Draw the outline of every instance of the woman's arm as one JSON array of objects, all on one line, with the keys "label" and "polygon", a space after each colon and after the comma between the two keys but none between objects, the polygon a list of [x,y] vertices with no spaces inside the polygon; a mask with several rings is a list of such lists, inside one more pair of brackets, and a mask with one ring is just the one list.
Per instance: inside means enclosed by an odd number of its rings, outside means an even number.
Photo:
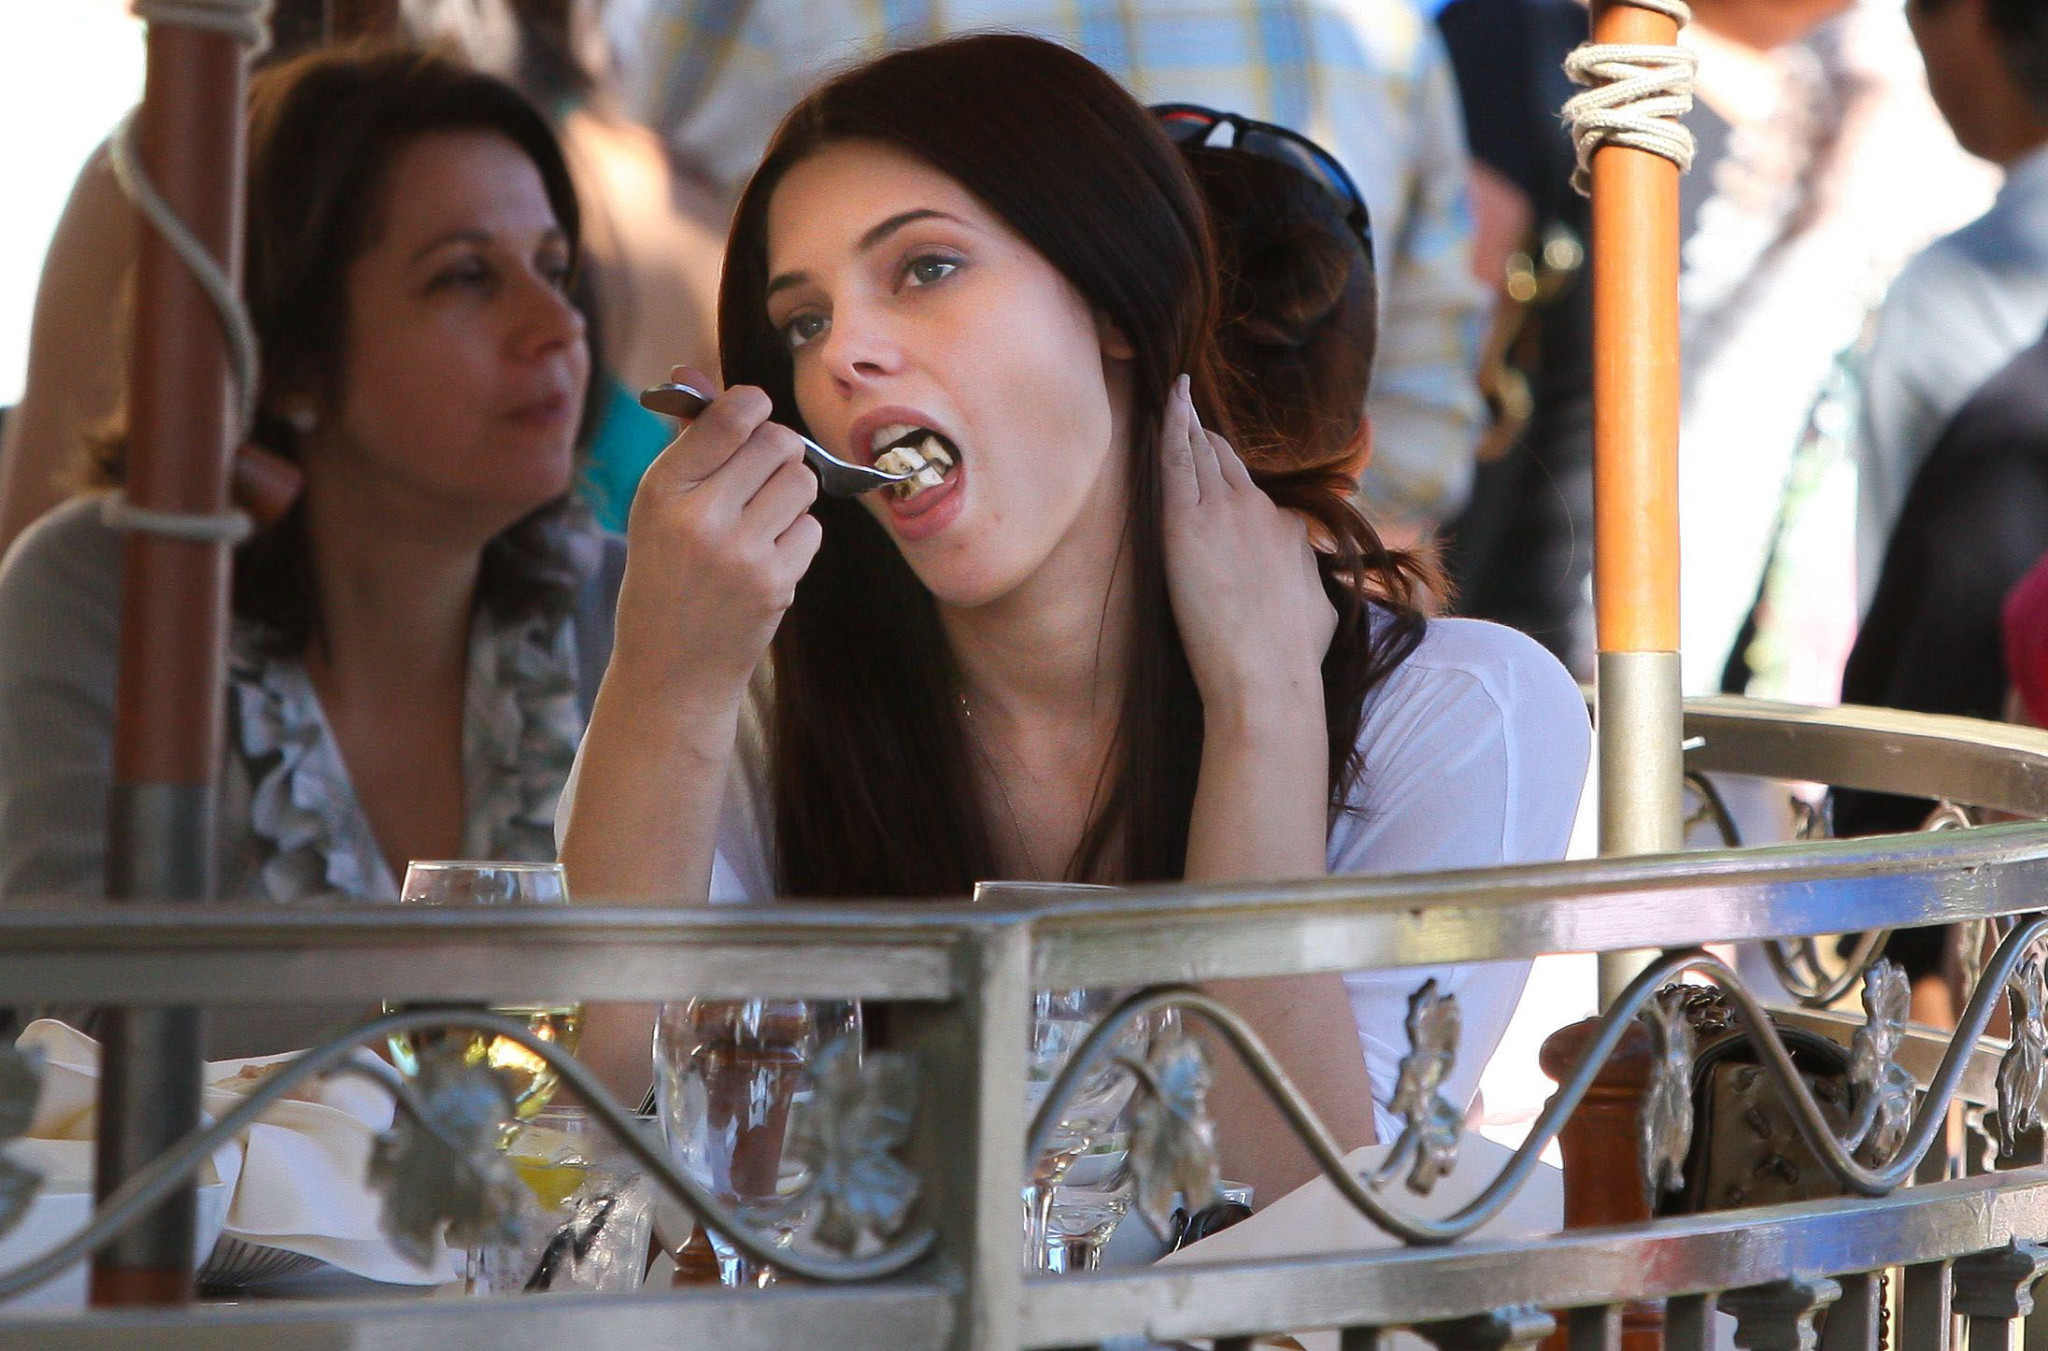
[{"label": "woman's arm", "polygon": [[121,539],[98,521],[96,503],[86,500],[67,506],[26,533],[0,572],[0,898],[23,899],[60,895],[99,897],[105,893],[106,798],[110,787],[121,576]]},{"label": "woman's arm", "polygon": [[[770,401],[759,391],[742,387],[717,398],[651,466],[636,495],[628,526],[628,562],[620,593],[612,657],[586,732],[559,855],[580,904],[702,904],[707,900],[719,815],[747,685],[821,540],[819,524],[808,512],[817,486],[795,434],[768,422]],[[582,1054],[616,1091],[637,1096],[647,1078],[648,1012],[644,1006],[593,1008],[582,1038]],[[700,374],[679,367],[674,377],[715,388]]]},{"label": "woman's arm", "polygon": [[[1184,875],[1191,882],[1320,876],[1327,870],[1328,742],[1320,668],[1336,619],[1322,588],[1303,520],[1276,507],[1254,483],[1229,445],[1202,432],[1184,388],[1170,403],[1164,437],[1170,592],[1204,708],[1204,744]],[[1213,992],[1252,1023],[1345,1149],[1372,1141],[1372,1096],[1343,979],[1332,973],[1218,983]],[[1247,1073],[1220,1046],[1212,1103],[1222,1141],[1225,1173],[1269,1201],[1312,1177],[1317,1168]]]},{"label": "woman's arm", "polygon": [[[771,403],[758,389],[740,388],[718,397],[650,466],[633,505],[611,657],[580,752],[577,788],[565,823],[561,856],[579,900],[610,903],[703,902],[707,897],[718,816],[746,689],[820,541],[820,526],[807,512],[817,489],[795,434],[767,421]],[[711,385],[700,373],[677,367],[675,378]]]},{"label": "woman's arm", "polygon": [[116,408],[125,376],[122,313],[136,248],[137,219],[115,183],[104,146],[83,167],[49,245],[36,295],[26,378],[21,400],[8,416],[0,450],[0,554],[31,523],[67,497],[66,473],[77,469],[85,433]]}]

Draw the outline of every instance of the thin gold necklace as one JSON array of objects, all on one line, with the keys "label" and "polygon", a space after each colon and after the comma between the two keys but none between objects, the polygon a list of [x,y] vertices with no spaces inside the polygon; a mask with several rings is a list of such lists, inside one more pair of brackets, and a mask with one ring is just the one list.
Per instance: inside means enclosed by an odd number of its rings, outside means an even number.
[{"label": "thin gold necklace", "polygon": [[1033,880],[1056,880],[1044,878],[1033,854],[1019,816],[1005,785],[1002,774],[978,728],[968,696],[963,690],[959,696],[964,721],[977,749],[987,766],[1009,818]]}]

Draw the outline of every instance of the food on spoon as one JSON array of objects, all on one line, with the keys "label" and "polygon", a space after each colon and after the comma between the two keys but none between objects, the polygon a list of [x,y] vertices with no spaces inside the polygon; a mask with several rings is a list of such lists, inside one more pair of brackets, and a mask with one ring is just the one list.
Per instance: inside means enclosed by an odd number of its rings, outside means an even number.
[{"label": "food on spoon", "polygon": [[915,449],[905,446],[884,451],[875,461],[875,467],[891,475],[920,473],[928,467],[927,462]]},{"label": "food on spoon", "polygon": [[882,428],[876,435],[876,444],[888,447],[876,456],[875,467],[888,474],[909,476],[893,486],[899,498],[906,499],[942,484],[946,473],[956,466],[956,458],[937,435],[920,428],[902,426]]}]

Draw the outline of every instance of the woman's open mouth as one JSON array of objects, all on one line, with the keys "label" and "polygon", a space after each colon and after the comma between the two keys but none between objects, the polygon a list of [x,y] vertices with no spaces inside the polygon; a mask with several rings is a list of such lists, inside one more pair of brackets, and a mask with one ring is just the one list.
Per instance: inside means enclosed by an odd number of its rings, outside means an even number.
[{"label": "woman's open mouth", "polygon": [[956,446],[941,433],[921,426],[900,423],[879,427],[872,435],[869,448],[874,455],[874,466],[885,473],[910,475],[890,489],[898,500],[907,501],[944,484],[957,470],[961,457]]}]

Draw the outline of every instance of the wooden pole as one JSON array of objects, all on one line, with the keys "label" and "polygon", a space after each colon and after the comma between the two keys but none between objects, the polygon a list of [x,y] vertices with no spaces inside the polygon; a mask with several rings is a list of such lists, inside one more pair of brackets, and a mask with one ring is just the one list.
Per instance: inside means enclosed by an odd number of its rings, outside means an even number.
[{"label": "wooden pole", "polygon": [[[1670,160],[1619,145],[1598,150],[1591,163],[1592,274],[1594,315],[1595,589],[1598,647],[1603,652],[1675,653],[1679,650],[1678,435],[1680,401],[1679,312],[1679,171]],[[1678,25],[1665,15],[1608,0],[1593,5],[1594,42],[1672,45]]]},{"label": "wooden pole", "polygon": [[[106,878],[113,899],[200,902],[213,896],[214,783],[222,739],[229,549],[222,545],[134,532],[127,535]],[[126,495],[133,506],[152,511],[216,516],[228,509],[229,443],[235,416],[222,323],[202,290],[162,238],[145,225],[137,261],[134,342],[130,365]],[[148,35],[145,95],[138,121],[140,163],[162,197],[231,276],[239,264],[243,158],[244,51],[233,35],[153,22]],[[95,1189],[101,1199],[199,1122],[201,1027],[198,1009],[110,1009],[105,1043]],[[91,1285],[94,1303],[164,1303],[189,1299],[193,1261],[194,1193],[189,1184],[97,1254]]]},{"label": "wooden pole", "polygon": [[[1594,320],[1595,586],[1598,657],[1599,850],[1609,856],[1673,851],[1682,846],[1682,707],[1679,647],[1678,427],[1679,423],[1679,171],[1673,161],[1646,151],[1609,143],[1592,157],[1592,273]],[[1674,45],[1678,23],[1666,15],[1612,0],[1595,0],[1591,30],[1595,43]],[[1649,954],[1615,953],[1600,958],[1600,1006],[1606,1008],[1649,959]]]},{"label": "wooden pole", "polygon": [[[1680,405],[1679,260],[1679,168],[1661,155],[1611,143],[1595,151],[1591,163],[1594,332],[1595,583],[1598,659],[1600,846],[1603,856],[1666,852],[1682,847],[1682,693],[1679,648],[1678,430]],[[1638,1114],[1647,1083],[1649,1037],[1637,1026],[1625,1039],[1563,1131],[1566,1227],[1625,1223],[1649,1217],[1637,1156]],[[1678,30],[1674,17],[1615,0],[1594,0],[1591,19],[1594,43],[1673,46]],[[1554,1032],[1541,1052],[1545,1071],[1561,1081],[1599,1029],[1591,1020]],[[1663,1339],[1661,1310],[1632,1304],[1623,1311],[1622,1351],[1655,1351]],[[1606,1010],[1654,953],[1601,954],[1599,1004]],[[1549,1351],[1565,1351],[1561,1336]]]}]

